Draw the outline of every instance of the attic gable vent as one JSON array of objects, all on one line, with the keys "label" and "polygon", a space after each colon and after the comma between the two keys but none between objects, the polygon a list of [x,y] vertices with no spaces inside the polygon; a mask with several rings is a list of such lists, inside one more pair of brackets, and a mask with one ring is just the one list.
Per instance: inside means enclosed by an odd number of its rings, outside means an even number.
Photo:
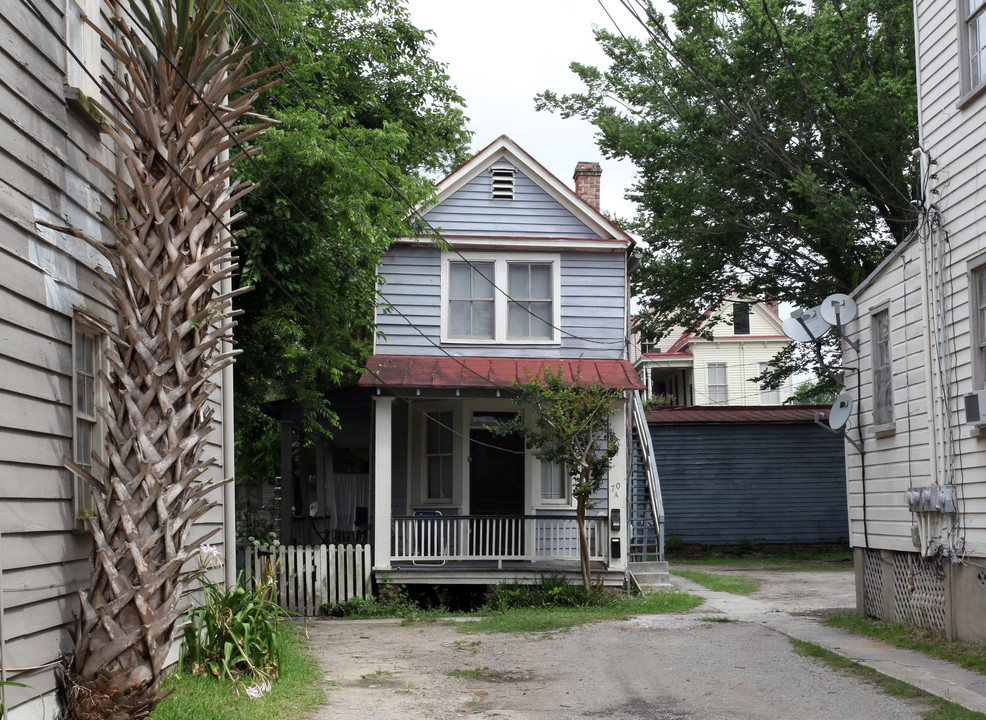
[{"label": "attic gable vent", "polygon": [[514,177],[516,170],[513,166],[503,162],[499,162],[490,167],[491,185],[491,197],[494,199],[501,199],[512,200],[514,197]]}]

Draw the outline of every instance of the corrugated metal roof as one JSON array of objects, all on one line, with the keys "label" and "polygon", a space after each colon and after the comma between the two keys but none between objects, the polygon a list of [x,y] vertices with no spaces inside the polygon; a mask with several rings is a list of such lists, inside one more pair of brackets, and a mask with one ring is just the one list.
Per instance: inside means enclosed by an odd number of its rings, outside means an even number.
[{"label": "corrugated metal roof", "polygon": [[813,422],[817,412],[824,412],[826,416],[831,406],[803,405],[784,405],[780,406],[713,406],[663,407],[647,412],[647,423],[662,424],[687,423],[778,423]]},{"label": "corrugated metal roof", "polygon": [[624,360],[574,358],[552,359],[374,355],[368,359],[365,373],[360,378],[359,385],[367,387],[422,388],[446,389],[465,388],[487,388],[510,389],[518,381],[522,382],[536,375],[543,367],[555,372],[560,366],[567,380],[572,381],[579,374],[583,383],[597,381],[606,388],[643,390],[644,386],[630,363]]}]

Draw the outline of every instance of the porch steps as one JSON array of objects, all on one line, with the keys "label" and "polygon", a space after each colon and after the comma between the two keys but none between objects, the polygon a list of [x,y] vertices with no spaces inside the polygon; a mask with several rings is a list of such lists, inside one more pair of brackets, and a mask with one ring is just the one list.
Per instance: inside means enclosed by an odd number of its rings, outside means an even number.
[{"label": "porch steps", "polygon": [[644,593],[662,590],[667,590],[673,587],[670,578],[668,563],[664,561],[651,561],[647,562],[629,562],[629,569],[633,583]]}]

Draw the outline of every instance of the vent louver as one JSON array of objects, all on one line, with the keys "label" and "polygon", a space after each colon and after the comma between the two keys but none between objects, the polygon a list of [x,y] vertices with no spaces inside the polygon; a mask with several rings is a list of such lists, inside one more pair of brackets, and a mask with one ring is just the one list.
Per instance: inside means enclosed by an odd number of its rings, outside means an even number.
[{"label": "vent louver", "polygon": [[503,199],[512,200],[514,197],[515,183],[514,185],[515,168],[505,163],[497,163],[490,167],[491,185],[491,197],[494,199]]}]

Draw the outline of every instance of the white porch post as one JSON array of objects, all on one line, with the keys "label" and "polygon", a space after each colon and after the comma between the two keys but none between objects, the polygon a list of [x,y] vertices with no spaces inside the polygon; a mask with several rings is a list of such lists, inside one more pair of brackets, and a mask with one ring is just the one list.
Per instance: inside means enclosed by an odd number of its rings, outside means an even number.
[{"label": "white porch post", "polygon": [[391,568],[391,513],[392,491],[392,409],[395,398],[387,396],[374,396],[374,489],[375,493],[374,508],[374,570],[385,570]]}]

